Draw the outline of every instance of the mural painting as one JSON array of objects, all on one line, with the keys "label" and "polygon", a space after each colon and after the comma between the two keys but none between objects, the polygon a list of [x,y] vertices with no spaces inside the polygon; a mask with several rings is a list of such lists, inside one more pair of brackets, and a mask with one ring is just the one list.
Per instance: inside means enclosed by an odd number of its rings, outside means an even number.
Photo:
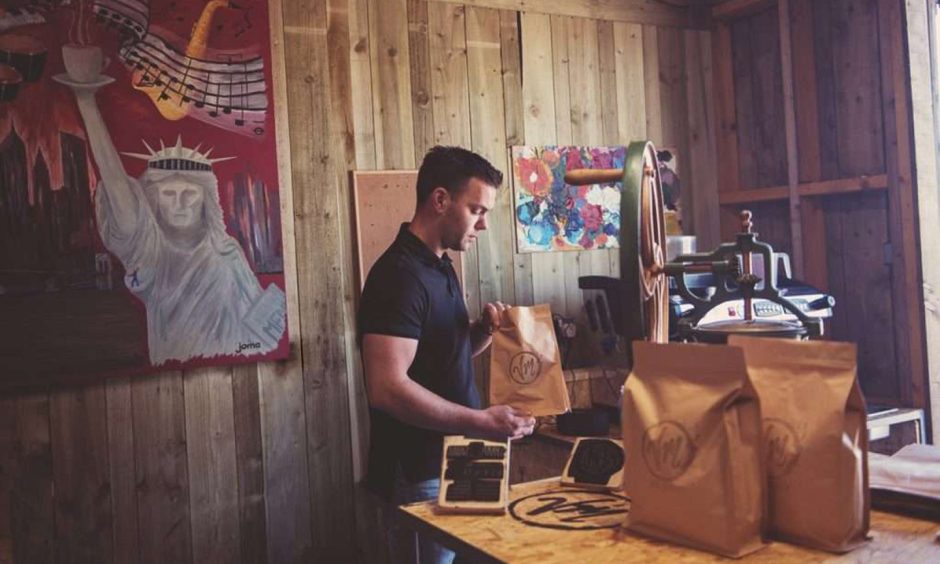
[{"label": "mural painting", "polygon": [[4,359],[0,387],[33,385],[94,375],[139,374],[150,370],[284,358],[288,351],[280,216],[266,1],[61,0],[6,2],[0,10],[0,358]]}]

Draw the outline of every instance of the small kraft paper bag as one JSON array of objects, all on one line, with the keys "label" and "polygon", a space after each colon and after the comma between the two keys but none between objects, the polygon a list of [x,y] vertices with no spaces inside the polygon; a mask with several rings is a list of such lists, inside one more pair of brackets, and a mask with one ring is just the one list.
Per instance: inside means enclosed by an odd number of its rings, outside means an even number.
[{"label": "small kraft paper bag", "polygon": [[728,344],[743,348],[750,378],[761,401],[768,487],[768,525],[771,536],[788,542],[835,552],[846,552],[864,543],[869,529],[869,493],[867,459],[866,407],[857,379],[857,353],[855,344],[818,341],[803,341],[731,336]]},{"label": "small kraft paper bag", "polygon": [[627,380],[622,413],[625,456],[624,489],[632,500],[626,523],[628,528],[641,534],[734,558],[741,557],[762,548],[763,513],[766,500],[760,446],[760,408],[756,394],[747,377],[742,351],[728,346],[692,344],[655,344],[637,341],[633,344],[634,366]]},{"label": "small kraft paper bag", "polygon": [[527,412],[534,416],[554,415],[570,411],[570,403],[563,373],[549,304],[527,307],[513,307],[504,312],[499,329],[493,334],[490,368],[490,405],[505,404]]}]

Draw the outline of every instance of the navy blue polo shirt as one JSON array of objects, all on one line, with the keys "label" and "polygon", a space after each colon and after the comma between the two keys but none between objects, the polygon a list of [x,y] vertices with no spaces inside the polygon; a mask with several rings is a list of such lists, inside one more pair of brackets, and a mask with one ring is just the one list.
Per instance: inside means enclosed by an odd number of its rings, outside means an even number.
[{"label": "navy blue polo shirt", "polygon": [[[408,377],[432,392],[452,402],[472,408],[480,408],[480,398],[474,382],[469,317],[458,279],[448,256],[438,257],[415,235],[409,231],[407,222],[401,226],[398,236],[369,272],[361,298],[358,319],[360,337],[369,333],[416,339],[418,343],[415,358],[408,370]],[[396,468],[400,467],[407,482],[417,482],[440,476],[443,433],[409,425],[377,409],[370,408],[370,426],[371,432],[367,482],[372,489],[384,496],[390,495]]]}]

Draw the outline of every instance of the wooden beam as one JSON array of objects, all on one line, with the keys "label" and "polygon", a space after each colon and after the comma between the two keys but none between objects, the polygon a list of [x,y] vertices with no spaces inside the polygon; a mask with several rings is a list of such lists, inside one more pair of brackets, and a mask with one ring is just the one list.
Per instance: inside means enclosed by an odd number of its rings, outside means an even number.
[{"label": "wooden beam", "polygon": [[755,202],[787,200],[789,194],[787,186],[779,186],[777,187],[746,189],[738,190],[731,192],[723,192],[719,193],[719,201],[720,205],[728,205]]},{"label": "wooden beam", "polygon": [[469,7],[481,7],[551,15],[568,16],[601,20],[640,23],[661,26],[689,28],[708,24],[702,18],[692,17],[694,12],[690,7],[676,6],[656,0],[566,0],[562,1],[552,0],[428,0],[432,3],[441,2],[465,5]]},{"label": "wooden beam", "polygon": [[[900,244],[905,276],[903,290],[908,300],[905,309],[908,315],[909,339],[905,350],[911,357],[912,402],[917,406],[930,409],[934,434],[940,427],[940,264],[932,254],[934,245],[940,238],[940,200],[937,195],[938,185],[936,151],[936,116],[935,95],[931,83],[931,53],[936,53],[936,38],[930,42],[930,27],[938,24],[936,7],[927,2],[907,0],[897,30],[890,33],[898,37],[891,42],[899,48],[906,44],[909,66],[904,66],[904,52],[897,57],[894,72],[898,138],[899,180],[903,189],[898,191],[896,201],[900,224],[904,230]],[[907,99],[906,85],[910,86],[910,106]],[[907,42],[903,41],[903,30],[907,31]],[[895,1],[890,8],[897,11],[898,5]],[[928,402],[928,388],[934,393]],[[916,192],[909,184],[914,181]]]},{"label": "wooden beam", "polygon": [[805,265],[803,255],[803,231],[799,203],[798,184],[799,180],[795,104],[794,100],[793,59],[790,29],[790,7],[789,0],[778,0],[778,14],[783,85],[784,113],[787,155],[787,168],[790,230],[794,271],[797,277],[802,278],[805,272]]},{"label": "wooden beam", "polygon": [[735,19],[757,13],[769,8],[775,3],[775,0],[728,0],[712,7],[711,14],[713,19],[718,20],[724,20]]},{"label": "wooden beam", "polygon": [[[889,178],[885,175],[877,175],[824,181],[802,183],[797,186],[797,192],[800,197],[813,197],[872,191],[886,190]],[[787,200],[790,195],[789,185],[772,187],[743,189],[738,191],[721,193],[718,200],[721,205],[728,205],[752,202],[782,200]]]}]

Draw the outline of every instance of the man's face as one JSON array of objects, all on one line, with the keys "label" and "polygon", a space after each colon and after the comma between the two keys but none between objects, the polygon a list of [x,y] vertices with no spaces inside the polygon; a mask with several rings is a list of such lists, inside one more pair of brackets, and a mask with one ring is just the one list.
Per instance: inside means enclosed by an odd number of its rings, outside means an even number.
[{"label": "man's face", "polygon": [[466,251],[477,238],[479,232],[484,231],[488,226],[487,214],[494,207],[497,191],[495,187],[475,178],[471,178],[465,187],[450,198],[450,202],[444,213],[444,230],[442,242],[445,248],[456,251]]},{"label": "man's face", "polygon": [[159,185],[158,198],[159,212],[162,219],[165,224],[178,229],[185,230],[193,227],[202,222],[204,194],[202,187],[182,179],[174,179]]}]

